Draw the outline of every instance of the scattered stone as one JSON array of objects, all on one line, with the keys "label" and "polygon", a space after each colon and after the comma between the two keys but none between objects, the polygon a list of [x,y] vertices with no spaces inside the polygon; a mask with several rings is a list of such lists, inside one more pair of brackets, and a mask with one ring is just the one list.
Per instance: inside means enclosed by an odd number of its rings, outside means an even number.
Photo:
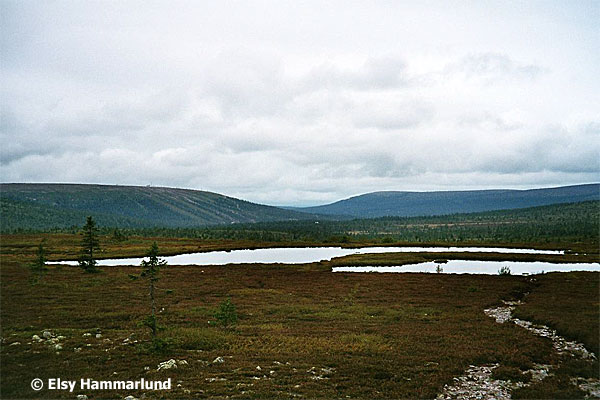
[{"label": "scattered stone", "polygon": [[17,341],[12,343],[8,346],[16,346],[21,344],[21,343]]},{"label": "scattered stone", "polygon": [[85,337],[89,337],[93,334],[89,333],[85,333],[81,336]]},{"label": "scattered stone", "polygon": [[44,339],[40,338],[40,336],[34,334],[32,337],[32,340],[38,342],[42,342],[43,340]]},{"label": "scattered stone", "polygon": [[477,366],[472,365],[465,371],[465,375],[454,379],[455,381],[454,385],[445,385],[442,393],[436,397],[437,400],[456,399],[463,399],[468,400],[483,399],[490,400],[494,399],[499,400],[507,400],[511,398],[510,393],[513,385],[509,382],[500,380],[495,380],[491,378],[492,371],[500,365],[498,364]]},{"label": "scattered stone", "polygon": [[206,381],[209,382],[228,381],[227,380],[226,378],[218,378],[212,377],[214,378],[206,378]]},{"label": "scattered stone", "polygon": [[80,347],[75,347],[74,350],[75,352],[79,352],[83,349]]},{"label": "scattered stone", "polygon": [[177,363],[175,359],[170,359],[170,360],[163,362],[159,363],[157,369],[157,371],[165,370],[168,369],[177,368]]},{"label": "scattered stone", "polygon": [[224,363],[225,361],[223,357],[219,356],[214,359],[212,363],[214,364],[219,363]]},{"label": "scattered stone", "polygon": [[180,360],[170,359],[170,360],[163,362],[159,363],[158,366],[157,371],[163,370],[166,369],[178,368],[178,366],[184,365],[188,365],[188,362],[185,360]]},{"label": "scattered stone", "polygon": [[42,335],[45,339],[49,339],[53,337],[53,335],[50,331],[46,330],[44,330]]},{"label": "scattered stone", "polygon": [[88,400],[88,396],[86,395],[77,395],[76,399],[79,400]]},{"label": "scattered stone", "polygon": [[520,302],[504,302],[505,306],[483,310],[485,314],[495,319],[499,323],[504,323],[510,321],[530,331],[539,336],[551,339],[554,348],[560,355],[565,354],[578,357],[584,359],[596,359],[595,354],[587,350],[583,344],[572,341],[568,341],[562,337],[558,335],[556,331],[544,325],[538,325],[534,324],[529,321],[522,320],[511,317],[516,305],[523,304]]},{"label": "scattered stone", "polygon": [[137,400],[139,399],[131,395],[130,395],[126,397],[122,400]]},{"label": "scattered stone", "polygon": [[589,395],[594,398],[600,398],[600,380],[592,378],[587,379],[579,377],[573,380],[573,384],[577,386],[582,390],[588,392]]},{"label": "scattered stone", "polygon": [[148,366],[144,367],[145,372],[146,371],[149,371],[151,369],[149,368],[151,367]]},{"label": "scattered stone", "polygon": [[313,375],[314,376],[310,379],[316,380],[320,380],[329,379],[328,375],[332,374],[335,370],[335,368],[320,368],[320,374],[317,374],[317,369],[316,367],[312,367],[306,371],[308,373]]},{"label": "scattered stone", "polygon": [[257,365],[256,370],[261,371],[262,371],[262,369],[259,365],[258,367]]},{"label": "scattered stone", "polygon": [[102,334],[99,333],[94,336],[98,339],[100,339],[102,336]]},{"label": "scattered stone", "polygon": [[188,389],[185,389],[183,390],[185,394],[189,394],[192,392]]},{"label": "scattered stone", "polygon": [[58,344],[55,344],[54,347],[55,350],[62,350],[62,345]]},{"label": "scattered stone", "polygon": [[550,371],[553,367],[551,365],[541,364],[534,364],[534,368],[526,371],[525,370],[524,374],[530,373],[532,383],[540,382],[541,381],[551,375]]},{"label": "scattered stone", "polygon": [[62,340],[66,338],[65,336],[57,336],[56,339],[58,340]]}]

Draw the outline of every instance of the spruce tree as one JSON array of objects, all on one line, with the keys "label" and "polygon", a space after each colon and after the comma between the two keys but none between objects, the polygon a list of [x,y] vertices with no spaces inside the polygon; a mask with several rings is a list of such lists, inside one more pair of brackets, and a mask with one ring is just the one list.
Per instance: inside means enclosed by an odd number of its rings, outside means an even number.
[{"label": "spruce tree", "polygon": [[46,252],[43,245],[43,241],[39,244],[37,252],[36,259],[30,266],[30,269],[32,273],[31,283],[36,284],[40,282],[48,269],[46,266]]},{"label": "spruce tree", "polygon": [[155,282],[159,280],[158,275],[161,266],[167,266],[167,261],[158,258],[158,247],[155,241],[151,247],[147,255],[149,261],[143,260],[141,261],[142,271],[141,276],[148,279],[149,283],[149,293],[151,304],[151,315],[146,319],[145,323],[151,330],[153,342],[156,338],[157,328],[155,297],[154,295],[155,287]]},{"label": "spruce tree", "polygon": [[95,222],[91,216],[88,216],[85,225],[82,230],[82,239],[81,244],[82,252],[79,261],[79,266],[87,272],[97,272],[96,264],[97,263],[93,253],[99,251],[98,229]]}]

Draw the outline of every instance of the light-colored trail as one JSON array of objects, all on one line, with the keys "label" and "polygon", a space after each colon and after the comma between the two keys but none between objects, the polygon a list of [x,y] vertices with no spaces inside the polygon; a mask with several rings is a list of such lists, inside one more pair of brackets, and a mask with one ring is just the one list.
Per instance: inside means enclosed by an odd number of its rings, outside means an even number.
[{"label": "light-colored trail", "polygon": [[[533,369],[523,372],[523,374],[531,374],[531,379],[529,383],[500,380],[492,378],[493,369],[499,368],[499,364],[476,366],[472,365],[466,370],[463,376],[455,378],[453,385],[446,385],[441,394],[437,395],[437,400],[448,399],[489,399],[506,400],[511,399],[511,391],[537,383],[549,376],[558,365],[551,365],[535,364]],[[506,302],[501,306],[484,310],[484,313],[501,324],[511,322],[539,336],[548,338],[552,341],[553,347],[557,353],[565,357],[572,357],[592,361],[596,359],[596,355],[585,348],[583,344],[573,341],[569,341],[557,334],[555,330],[543,325],[538,325],[531,322],[512,317],[512,313],[516,307],[523,303],[519,302]],[[587,392],[589,398],[600,398],[600,379],[573,378],[573,384],[579,387],[582,391]]]}]

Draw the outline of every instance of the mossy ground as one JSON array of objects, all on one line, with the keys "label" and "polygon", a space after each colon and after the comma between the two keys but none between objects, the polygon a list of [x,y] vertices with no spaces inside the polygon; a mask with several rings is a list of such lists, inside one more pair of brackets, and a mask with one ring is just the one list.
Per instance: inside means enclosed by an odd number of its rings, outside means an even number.
[{"label": "mossy ground", "polygon": [[[104,267],[99,274],[87,274],[75,267],[52,267],[39,284],[31,285],[27,263],[34,257],[39,237],[20,247],[3,243],[0,272],[1,286],[2,363],[1,398],[74,398],[76,394],[86,394],[92,398],[121,398],[127,395],[142,396],[140,391],[67,392],[43,390],[35,393],[29,386],[33,378],[120,380],[173,378],[175,388],[168,392],[146,392],[148,398],[193,398],[204,397],[263,398],[304,396],[310,398],[432,398],[471,364],[496,363],[525,370],[535,363],[555,363],[557,359],[550,342],[512,324],[498,324],[484,314],[482,309],[531,289],[526,311],[539,322],[553,323],[557,329],[569,325],[570,307],[577,303],[581,322],[570,328],[580,338],[597,336],[598,316],[598,273],[546,274],[533,287],[527,277],[468,275],[331,273],[327,264],[165,267],[161,271],[157,299],[159,324],[165,328],[159,334],[171,344],[160,352],[148,351],[149,332],[138,324],[150,310],[146,281],[128,278],[140,272],[140,267]],[[229,296],[236,307],[239,319],[234,328],[225,329],[209,323],[220,303]],[[172,254],[220,244],[175,239],[170,243],[160,242],[161,249]],[[75,255],[78,246],[67,238],[47,240],[53,258]],[[27,344],[45,329],[66,337],[58,354],[43,343]],[[106,255],[137,255],[150,241],[104,246]],[[158,363],[172,358],[187,360],[189,364],[173,370],[156,372]],[[566,298],[575,289],[582,295],[565,302],[559,301],[553,288],[564,284]],[[555,392],[570,390],[568,380],[556,378]],[[133,333],[137,345],[121,345]],[[100,329],[102,338],[82,335]],[[543,302],[554,302],[554,308],[542,309]],[[225,363],[211,363],[217,357],[223,357]]]}]

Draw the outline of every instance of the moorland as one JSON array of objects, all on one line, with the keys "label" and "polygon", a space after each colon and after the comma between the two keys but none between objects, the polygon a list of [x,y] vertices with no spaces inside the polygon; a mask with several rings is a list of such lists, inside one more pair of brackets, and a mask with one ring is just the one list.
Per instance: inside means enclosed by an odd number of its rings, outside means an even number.
[{"label": "moorland", "polygon": [[[331,273],[335,265],[398,265],[439,258],[518,259],[558,262],[599,262],[599,201],[589,201],[521,209],[424,217],[386,217],[374,219],[278,221],[196,227],[135,227],[99,225],[100,258],[144,256],[155,241],[162,256],[200,251],[293,246],[471,245],[566,250],[565,255],[432,253],[362,255],[308,264],[261,264],[164,266],[155,287],[159,341],[155,341],[143,322],[150,312],[147,281],[140,277],[140,266],[104,267],[90,274],[77,267],[49,265],[39,280],[32,280],[32,269],[42,244],[47,260],[76,260],[81,254],[81,234],[76,226],[33,229],[16,225],[2,232],[0,261],[1,377],[1,398],[74,398],[80,394],[95,398],[277,398],[435,398],[471,365],[497,365],[493,378],[528,383],[512,392],[512,398],[584,398],[589,393],[576,384],[580,380],[600,378],[598,359],[584,360],[559,354],[548,338],[537,336],[515,324],[499,324],[482,311],[506,301],[522,300],[513,312],[517,317],[553,328],[564,338],[581,343],[589,350],[599,355],[599,274],[595,272],[550,273],[532,276],[495,275]],[[172,391],[32,391],[30,381],[58,377],[75,380],[86,376],[98,380],[173,379]],[[550,376],[538,382],[527,372],[535,365],[549,365]],[[228,301],[236,318],[224,324],[220,313]],[[181,361],[176,368],[157,370],[159,363],[172,359]]]}]

